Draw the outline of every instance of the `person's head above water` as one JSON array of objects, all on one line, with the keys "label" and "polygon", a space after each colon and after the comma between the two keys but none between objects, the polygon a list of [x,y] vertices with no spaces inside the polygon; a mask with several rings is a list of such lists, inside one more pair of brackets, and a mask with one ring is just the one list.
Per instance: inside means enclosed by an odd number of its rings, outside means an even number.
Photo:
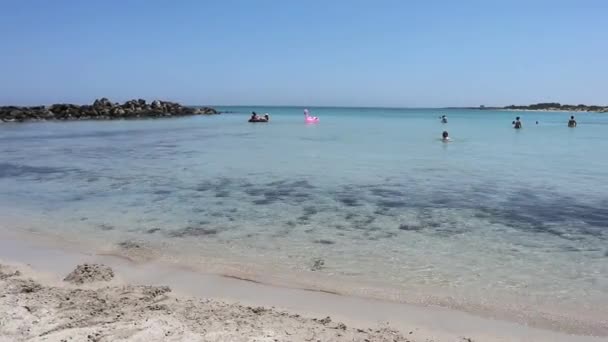
[{"label": "person's head above water", "polygon": [[447,139],[449,135],[447,131],[443,131],[442,136],[443,139]]},{"label": "person's head above water", "polygon": [[571,116],[570,119],[573,120],[574,120],[574,116]]},{"label": "person's head above water", "polygon": [[519,115],[517,118],[516,116],[516,121],[519,121],[520,119]]}]

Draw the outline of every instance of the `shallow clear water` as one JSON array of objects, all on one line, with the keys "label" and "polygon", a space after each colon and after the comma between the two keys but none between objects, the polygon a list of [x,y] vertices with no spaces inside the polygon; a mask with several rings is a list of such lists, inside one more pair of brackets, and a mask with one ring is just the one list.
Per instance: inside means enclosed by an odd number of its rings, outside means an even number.
[{"label": "shallow clear water", "polygon": [[[317,108],[312,111],[322,119],[318,125],[304,125],[301,108],[222,108],[235,112],[218,116],[160,120],[9,124],[0,125],[0,210],[5,226],[91,239],[121,251],[137,249],[174,262],[205,265],[217,272],[228,269],[288,279],[319,288],[410,301],[432,298],[454,306],[497,305],[541,306],[548,312],[604,313],[608,304],[608,138],[608,114],[576,113],[579,128],[566,128],[568,113],[447,110]],[[271,112],[272,123],[246,123],[250,111]],[[516,115],[523,116],[524,129],[517,131],[509,125]],[[451,144],[439,141],[443,129],[450,131]],[[447,113],[449,124],[441,124],[437,116]]]}]

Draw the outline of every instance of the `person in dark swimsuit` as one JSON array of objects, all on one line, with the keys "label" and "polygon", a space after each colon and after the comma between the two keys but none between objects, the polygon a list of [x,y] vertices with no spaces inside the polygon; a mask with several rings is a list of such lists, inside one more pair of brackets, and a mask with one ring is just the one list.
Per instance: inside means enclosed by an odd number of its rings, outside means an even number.
[{"label": "person in dark swimsuit", "polygon": [[520,121],[520,117],[516,117],[516,120],[512,122],[513,125],[515,129],[519,129],[522,128],[522,122]]},{"label": "person in dark swimsuit", "polygon": [[574,117],[575,116],[571,116],[569,121],[568,122],[568,127],[576,127],[577,125],[577,123]]}]

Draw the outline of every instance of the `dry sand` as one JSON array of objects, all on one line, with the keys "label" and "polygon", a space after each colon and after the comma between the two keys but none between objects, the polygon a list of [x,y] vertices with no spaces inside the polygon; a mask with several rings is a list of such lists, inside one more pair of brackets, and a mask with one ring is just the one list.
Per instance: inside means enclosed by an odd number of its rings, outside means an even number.
[{"label": "dry sand", "polygon": [[68,276],[63,284],[48,284],[37,278],[35,272],[25,266],[17,267],[0,264],[0,341],[207,341],[414,341],[387,326],[368,328],[349,327],[328,317],[317,319],[268,308],[230,304],[219,301],[175,296],[171,294],[171,288],[164,286],[122,285],[106,283],[114,275],[111,269],[102,265],[92,265],[80,266]]}]

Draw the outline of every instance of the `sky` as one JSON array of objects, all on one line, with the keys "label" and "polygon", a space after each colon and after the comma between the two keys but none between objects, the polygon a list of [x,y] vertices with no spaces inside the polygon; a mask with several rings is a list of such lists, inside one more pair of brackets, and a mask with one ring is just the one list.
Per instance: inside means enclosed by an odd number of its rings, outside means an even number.
[{"label": "sky", "polygon": [[85,104],[103,96],[118,101],[136,98],[172,100],[191,105],[263,105],[429,107],[527,104],[539,102],[583,103],[608,105],[608,0],[553,1],[533,0],[524,1],[342,0],[208,0],[53,0],[0,1],[0,105],[32,105],[64,102]]}]

